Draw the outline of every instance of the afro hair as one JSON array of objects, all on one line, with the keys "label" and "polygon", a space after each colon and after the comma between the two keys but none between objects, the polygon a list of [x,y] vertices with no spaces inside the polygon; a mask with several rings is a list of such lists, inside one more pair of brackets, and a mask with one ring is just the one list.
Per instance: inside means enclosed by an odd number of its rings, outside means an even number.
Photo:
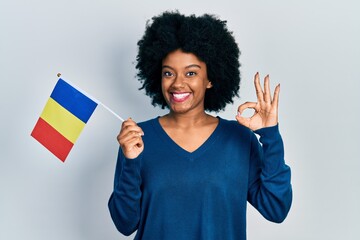
[{"label": "afro hair", "polygon": [[233,98],[238,95],[240,82],[239,61],[240,52],[237,44],[232,34],[227,28],[226,21],[223,21],[212,15],[206,14],[199,16],[192,15],[188,16],[183,15],[177,12],[165,12],[152,18],[152,22],[147,23],[145,32],[141,40],[138,41],[138,51],[136,69],[138,70],[137,76],[142,84],[141,89],[145,89],[146,95],[150,96],[153,105],[163,108],[168,106],[163,96],[161,88],[161,82],[162,60],[171,52],[180,49],[184,52],[194,54],[207,65],[207,72],[208,78],[213,87],[207,90],[205,94],[204,107],[205,111],[213,111],[217,112],[224,109],[227,103],[233,103]]}]

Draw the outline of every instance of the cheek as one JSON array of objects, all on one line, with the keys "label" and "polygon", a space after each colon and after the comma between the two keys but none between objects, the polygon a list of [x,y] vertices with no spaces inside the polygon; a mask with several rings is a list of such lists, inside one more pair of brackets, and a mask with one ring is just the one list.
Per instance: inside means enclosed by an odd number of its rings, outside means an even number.
[{"label": "cheek", "polygon": [[167,85],[170,85],[166,83],[166,81],[161,80],[161,90],[164,97],[165,97],[167,93],[167,89],[170,87]]}]

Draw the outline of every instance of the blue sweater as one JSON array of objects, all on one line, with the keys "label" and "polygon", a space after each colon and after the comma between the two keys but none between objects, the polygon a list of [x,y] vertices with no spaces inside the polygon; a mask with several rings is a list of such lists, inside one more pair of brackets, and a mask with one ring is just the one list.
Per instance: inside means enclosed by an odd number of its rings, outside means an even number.
[{"label": "blue sweater", "polygon": [[109,200],[109,209],[113,220],[118,230],[125,235],[129,235],[138,230],[134,239],[156,240],[167,239],[176,240],[227,239],[246,240],[246,213],[247,201],[251,204],[268,220],[279,223],[285,219],[290,208],[292,200],[292,191],[290,181],[290,168],[285,164],[283,143],[277,126],[260,129],[255,132],[260,135],[260,144],[255,134],[250,130],[234,121],[230,121],[219,118],[219,123],[215,130],[202,146],[192,153],[186,151],[176,144],[166,133],[161,126],[157,118],[139,124],[143,131],[144,151],[135,159],[125,159],[120,148],[115,174],[114,190]]}]

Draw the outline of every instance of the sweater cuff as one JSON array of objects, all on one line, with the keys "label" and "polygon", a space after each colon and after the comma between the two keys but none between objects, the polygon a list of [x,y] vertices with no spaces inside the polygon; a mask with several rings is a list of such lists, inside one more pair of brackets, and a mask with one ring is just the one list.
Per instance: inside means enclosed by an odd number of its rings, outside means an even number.
[{"label": "sweater cuff", "polygon": [[260,137],[266,137],[264,138],[273,137],[279,135],[280,135],[279,128],[279,124],[277,124],[277,125],[269,127],[262,128],[254,131],[256,134],[260,135]]}]

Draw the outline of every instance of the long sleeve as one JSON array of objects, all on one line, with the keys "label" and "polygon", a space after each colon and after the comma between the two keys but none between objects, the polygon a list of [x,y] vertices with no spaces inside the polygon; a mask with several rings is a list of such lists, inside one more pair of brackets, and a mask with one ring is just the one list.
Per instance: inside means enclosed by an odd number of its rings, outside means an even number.
[{"label": "long sleeve", "polygon": [[255,131],[260,137],[261,147],[254,133],[252,135],[251,144],[250,175],[249,179],[248,200],[267,220],[278,223],[282,222],[286,217],[289,211],[292,201],[291,173],[289,167],[285,164],[284,155],[284,149],[282,139],[278,129],[278,124],[277,126],[265,128]]},{"label": "long sleeve", "polygon": [[140,202],[142,194],[140,189],[141,183],[140,167],[141,163],[141,159],[142,155],[134,159],[126,159],[123,155],[121,149],[119,151],[115,174],[114,183],[114,188],[113,192],[110,197],[108,204],[109,210],[114,223],[119,231],[123,234],[128,236],[134,232],[138,227],[140,216]]}]

